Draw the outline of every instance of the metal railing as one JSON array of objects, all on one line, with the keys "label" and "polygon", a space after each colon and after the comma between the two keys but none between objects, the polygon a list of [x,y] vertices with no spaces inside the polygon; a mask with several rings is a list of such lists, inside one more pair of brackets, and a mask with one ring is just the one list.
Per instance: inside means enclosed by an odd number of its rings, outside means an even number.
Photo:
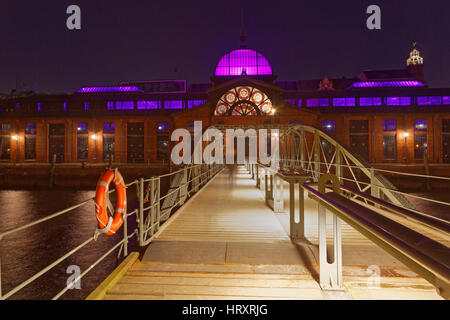
[{"label": "metal railing", "polygon": [[362,158],[342,143],[325,132],[312,126],[302,125],[294,125],[284,131],[280,138],[280,167],[291,167],[298,165],[305,171],[311,174],[316,183],[319,179],[321,174],[326,173],[333,173],[341,179],[347,179],[352,180],[356,187],[363,192],[370,191],[371,195],[378,197],[385,196],[394,204],[413,209],[415,208],[402,193],[398,192],[396,187],[380,173],[380,170],[376,170]]},{"label": "metal railing", "polygon": [[[160,225],[166,220],[175,209],[183,204],[187,199],[191,195],[198,191],[222,169],[224,165],[214,165],[201,164],[197,165],[189,165],[177,171],[147,179],[141,178],[126,184],[127,193],[131,186],[136,186],[138,201],[138,208],[132,211],[123,214],[123,238],[105,253],[68,285],[57,293],[53,298],[54,301],[62,296],[96,266],[112,253],[118,249],[117,257],[128,255],[128,243],[131,238],[138,234],[138,243],[141,247],[147,245],[157,236]],[[98,234],[94,234],[79,245],[45,267],[12,289],[5,293],[2,292],[2,274],[1,255],[0,258],[0,300],[6,300],[16,293],[36,280],[59,264],[84,248],[89,244],[96,241]],[[80,203],[19,227],[13,228],[0,233],[0,242],[6,237],[66,214],[70,213],[96,201],[92,198]],[[172,191],[161,197],[161,179],[165,178],[170,179],[179,174],[181,174],[186,177],[192,177],[189,180],[185,179]],[[160,206],[160,202],[173,194],[177,194],[176,200],[165,214],[161,215]],[[136,214],[136,220],[138,223],[138,228],[128,234],[128,218]],[[145,196],[144,186],[146,182],[150,185],[149,192]],[[144,207],[144,202],[148,197],[149,206]],[[109,195],[115,192],[115,190],[109,190]]]}]

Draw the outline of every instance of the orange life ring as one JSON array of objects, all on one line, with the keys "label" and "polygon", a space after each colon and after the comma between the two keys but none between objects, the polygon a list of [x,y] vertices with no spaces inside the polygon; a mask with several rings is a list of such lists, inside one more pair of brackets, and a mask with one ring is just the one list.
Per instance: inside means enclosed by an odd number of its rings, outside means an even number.
[{"label": "orange life ring", "polygon": [[[113,235],[121,226],[123,222],[123,216],[126,212],[126,208],[127,204],[126,199],[126,187],[123,178],[118,169],[108,169],[101,177],[98,182],[96,190],[95,202],[96,210],[96,217],[98,222],[99,232],[108,235]],[[115,211],[114,217],[109,216],[107,210],[108,202],[107,204],[109,185],[114,180],[117,196],[117,207]]]}]

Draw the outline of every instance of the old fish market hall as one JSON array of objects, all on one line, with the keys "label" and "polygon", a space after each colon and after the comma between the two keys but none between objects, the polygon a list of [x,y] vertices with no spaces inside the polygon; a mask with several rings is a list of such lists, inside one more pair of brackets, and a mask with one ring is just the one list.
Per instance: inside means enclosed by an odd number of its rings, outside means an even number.
[{"label": "old fish market hall", "polygon": [[406,60],[405,69],[364,71],[353,78],[298,80],[279,80],[269,60],[260,52],[242,46],[238,49],[228,52],[219,59],[210,83],[189,83],[185,80],[145,81],[122,82],[113,87],[84,87],[71,94],[42,94],[31,92],[13,92],[0,96],[0,165],[38,164],[55,162],[87,165],[113,162],[123,166],[168,164],[171,147],[175,144],[169,138],[175,128],[192,128],[194,121],[201,121],[204,129],[210,126],[229,126],[247,128],[275,127],[303,124],[321,129],[347,146],[362,158],[374,165],[398,166],[402,164],[424,168],[424,162],[433,167],[446,167],[438,164],[450,162],[450,88],[429,88],[424,77],[424,61],[415,45]]}]

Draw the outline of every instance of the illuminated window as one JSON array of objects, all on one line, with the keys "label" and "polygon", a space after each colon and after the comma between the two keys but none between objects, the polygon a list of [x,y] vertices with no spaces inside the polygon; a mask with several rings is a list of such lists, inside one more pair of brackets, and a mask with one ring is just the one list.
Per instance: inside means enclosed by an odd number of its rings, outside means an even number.
[{"label": "illuminated window", "polygon": [[203,100],[188,100],[188,106],[189,110],[190,108],[198,106],[205,103],[207,101]]},{"label": "illuminated window", "polygon": [[312,98],[305,100],[307,101],[306,103],[307,107],[315,107],[319,106],[319,99],[317,98]]},{"label": "illuminated window", "polygon": [[360,106],[381,106],[382,104],[382,98],[380,97],[361,97],[359,98]]},{"label": "illuminated window", "polygon": [[383,131],[396,131],[396,120],[383,120]]},{"label": "illuminated window", "polygon": [[118,110],[133,110],[134,108],[134,101],[116,101],[115,104],[115,109]]},{"label": "illuminated window", "polygon": [[335,125],[335,121],[322,121],[322,128],[325,132],[326,131],[332,132],[336,130]]},{"label": "illuminated window", "polygon": [[89,102],[85,102],[84,105],[84,109],[85,111],[89,111]]},{"label": "illuminated window", "polygon": [[389,106],[398,105],[411,105],[411,97],[386,97],[385,100],[385,104]]},{"label": "illuminated window", "polygon": [[36,123],[27,123],[25,127],[25,160],[36,160]]},{"label": "illuminated window", "polygon": [[168,101],[164,101],[164,109],[183,109],[184,107],[184,101],[180,100],[166,100]]},{"label": "illuminated window", "polygon": [[115,146],[115,123],[104,123],[103,126],[103,160],[106,161],[113,160],[114,158]]},{"label": "illuminated window", "polygon": [[221,58],[217,64],[215,72],[215,76],[229,76],[252,75],[272,75],[272,70],[268,60],[260,53],[256,51],[248,49],[239,49],[233,51],[226,54]]},{"label": "illuminated window", "polygon": [[319,105],[322,107],[329,106],[329,99],[327,98],[320,98],[319,101]]},{"label": "illuminated window", "polygon": [[106,134],[114,134],[115,132],[115,123],[104,123],[103,126],[103,133]]},{"label": "illuminated window", "polygon": [[11,124],[1,124],[0,127],[0,160],[10,160],[11,154]]},{"label": "illuminated window", "polygon": [[161,122],[157,124],[157,133],[168,133],[169,131],[170,126],[168,122]]},{"label": "illuminated window", "polygon": [[86,123],[78,123],[77,126],[77,160],[79,160],[83,161],[88,159],[88,144],[89,140],[88,133],[89,133],[88,128],[88,124]]},{"label": "illuminated window", "polygon": [[442,99],[442,104],[449,105],[450,103],[450,96],[443,96]]},{"label": "illuminated window", "polygon": [[274,111],[272,103],[265,93],[253,87],[236,87],[226,92],[219,100],[216,106],[215,115],[218,116],[223,116],[227,115],[236,116],[259,115],[272,115]]}]

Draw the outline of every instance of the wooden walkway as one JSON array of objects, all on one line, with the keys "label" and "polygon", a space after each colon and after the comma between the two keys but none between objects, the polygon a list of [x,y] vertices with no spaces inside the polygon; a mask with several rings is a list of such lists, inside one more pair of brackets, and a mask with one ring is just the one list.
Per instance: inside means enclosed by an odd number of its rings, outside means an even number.
[{"label": "wooden walkway", "polygon": [[[158,238],[149,246],[141,261],[135,258],[126,262],[89,297],[92,298],[117,299],[225,299],[229,300],[246,299],[413,299],[440,299],[431,285],[411,272],[347,225],[343,223],[343,251],[345,292],[336,293],[322,292],[318,284],[317,245],[317,204],[308,198],[305,205],[306,235],[312,242],[294,243],[289,240],[288,214],[275,214],[266,205],[261,191],[256,188],[247,171],[242,165],[231,172],[227,169],[222,172],[191,201],[184,205]],[[380,288],[367,290],[368,265],[380,266],[381,273]],[[288,208],[287,200],[284,208]]]}]

